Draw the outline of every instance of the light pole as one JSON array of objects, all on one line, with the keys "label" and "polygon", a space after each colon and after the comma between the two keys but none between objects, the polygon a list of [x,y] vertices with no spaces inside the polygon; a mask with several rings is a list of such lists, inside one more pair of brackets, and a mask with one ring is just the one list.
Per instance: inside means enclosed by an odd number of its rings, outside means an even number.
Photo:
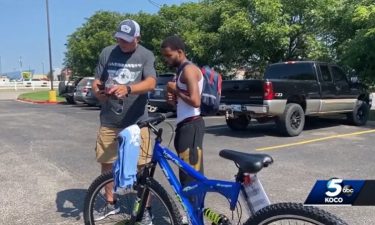
[{"label": "light pole", "polygon": [[50,29],[49,15],[49,11],[48,0],[46,0],[46,9],[47,19],[48,37],[49,55],[49,61],[50,73],[51,89],[49,92],[49,102],[53,102],[53,103],[57,102],[56,96],[56,92],[54,91],[53,84],[53,76],[52,63],[51,46]]},{"label": "light pole", "polygon": [[19,60],[19,65],[20,67],[19,68],[22,80],[24,80],[24,78],[22,72],[22,58],[20,55]]},{"label": "light pole", "polygon": [[49,55],[49,59],[50,75],[51,86],[51,90],[53,90],[53,78],[52,63],[51,46],[50,30],[49,13],[49,9],[48,0],[46,0],[46,6],[47,22],[48,38]]}]

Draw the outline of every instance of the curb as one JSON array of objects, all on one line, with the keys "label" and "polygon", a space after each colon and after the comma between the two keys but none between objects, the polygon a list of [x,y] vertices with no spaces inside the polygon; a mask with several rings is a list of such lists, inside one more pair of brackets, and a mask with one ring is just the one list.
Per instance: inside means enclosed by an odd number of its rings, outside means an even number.
[{"label": "curb", "polygon": [[40,100],[33,100],[21,98],[17,98],[17,101],[22,102],[36,104],[41,104],[54,105],[64,103],[62,102],[64,101],[50,102],[47,100],[44,101]]}]

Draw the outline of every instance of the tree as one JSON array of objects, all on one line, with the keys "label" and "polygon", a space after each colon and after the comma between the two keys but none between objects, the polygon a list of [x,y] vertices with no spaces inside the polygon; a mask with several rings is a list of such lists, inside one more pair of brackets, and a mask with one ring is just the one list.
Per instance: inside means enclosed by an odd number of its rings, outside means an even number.
[{"label": "tree", "polygon": [[67,44],[67,51],[65,54],[65,66],[71,68],[74,76],[93,76],[95,67],[98,61],[99,54],[104,47],[115,43],[113,36],[115,30],[122,17],[119,13],[99,11],[89,18],[85,24],[68,37]]},{"label": "tree", "polygon": [[162,6],[157,14],[150,14],[142,12],[123,15],[111,12],[98,12],[87,20],[85,24],[69,36],[65,62],[77,74],[84,76],[93,74],[99,53],[105,46],[114,43],[113,33],[117,25],[122,19],[131,18],[139,22],[141,26],[141,43],[156,54],[156,67],[159,72],[164,72],[168,70],[160,54],[160,44],[166,36],[177,34],[186,41],[188,57],[200,66],[209,65],[226,74],[238,68],[245,68],[248,74],[262,74],[267,64],[281,61],[294,60],[310,60],[335,61],[354,69],[366,80],[371,80],[375,75],[374,62],[375,52],[375,18],[374,5],[373,0],[231,0],[203,0],[197,3],[184,3],[180,5]]},{"label": "tree", "polygon": [[351,19],[347,26],[351,27],[353,31],[349,37],[343,39],[342,43],[338,46],[339,52],[339,58],[342,63],[350,67],[367,83],[371,85],[375,84],[375,36],[375,3],[372,1],[362,1],[361,3],[356,5],[353,11],[350,11]]}]

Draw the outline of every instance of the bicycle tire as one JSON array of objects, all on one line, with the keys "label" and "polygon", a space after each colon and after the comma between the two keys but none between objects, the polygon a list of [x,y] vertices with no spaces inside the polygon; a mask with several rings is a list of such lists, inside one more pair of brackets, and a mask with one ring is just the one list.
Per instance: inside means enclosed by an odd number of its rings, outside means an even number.
[{"label": "bicycle tire", "polygon": [[[143,184],[146,189],[148,189],[153,196],[152,198],[154,198],[156,194],[157,196],[161,202],[167,209],[172,221],[171,220],[171,225],[183,225],[182,220],[182,218],[179,210],[177,206],[165,189],[163,188],[161,184],[151,177],[147,177],[146,180],[145,184]],[[155,221],[153,221],[153,225],[163,225],[166,223],[155,223]],[[156,215],[153,211],[153,214],[156,218]],[[151,208],[153,204],[154,203],[151,203]]]},{"label": "bicycle tire", "polygon": [[[96,178],[90,186],[86,195],[84,203],[84,209],[83,213],[85,225],[95,225],[101,222],[95,222],[93,215],[94,209],[95,199],[102,188],[108,183],[113,182],[113,174],[110,172],[108,172],[103,174]],[[166,209],[169,215],[173,225],[182,225],[181,220],[181,216],[178,209],[176,205],[172,199],[162,186],[152,178],[148,178],[146,182],[145,187],[149,189],[154,197],[155,195]],[[132,207],[135,205],[133,204],[130,206]],[[136,196],[136,193],[132,193]],[[160,224],[154,223],[156,225]]]},{"label": "bicycle tire", "polygon": [[310,206],[305,206],[299,203],[276,203],[268,206],[256,212],[254,216],[248,219],[248,221],[243,225],[262,225],[271,224],[283,220],[299,220],[304,222],[308,222],[312,224],[321,225],[348,225],[343,220],[328,212],[318,208]]}]

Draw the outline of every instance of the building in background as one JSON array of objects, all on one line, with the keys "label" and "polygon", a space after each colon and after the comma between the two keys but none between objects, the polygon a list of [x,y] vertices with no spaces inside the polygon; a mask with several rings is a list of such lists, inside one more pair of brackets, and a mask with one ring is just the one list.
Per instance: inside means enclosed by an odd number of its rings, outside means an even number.
[{"label": "building in background", "polygon": [[6,76],[0,75],[0,85],[7,84],[11,83],[10,82],[10,79]]},{"label": "building in background", "polygon": [[[4,72],[2,76],[4,76],[8,77],[9,80],[15,80],[19,81],[33,79],[33,78],[38,79],[46,80],[50,80],[50,78],[48,74],[35,74],[35,70],[27,70],[23,71]],[[60,75],[61,77],[62,70],[59,68],[55,68],[53,71],[53,79],[55,80],[59,80]]]}]

